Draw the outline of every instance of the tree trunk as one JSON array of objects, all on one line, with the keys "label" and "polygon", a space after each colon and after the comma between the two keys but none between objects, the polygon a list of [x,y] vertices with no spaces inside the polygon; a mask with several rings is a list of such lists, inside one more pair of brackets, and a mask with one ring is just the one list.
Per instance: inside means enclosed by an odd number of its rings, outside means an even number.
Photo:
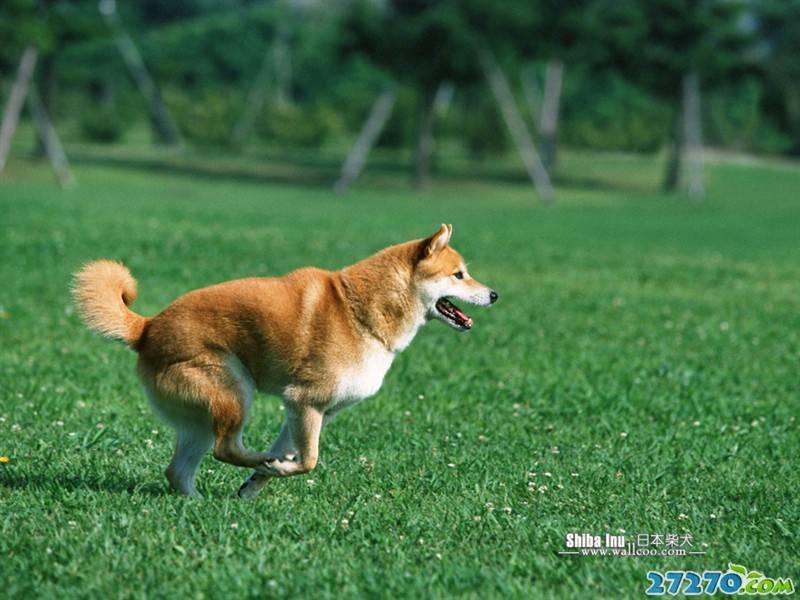
[{"label": "tree trunk", "polygon": [[686,151],[688,178],[688,192],[691,199],[700,200],[704,196],[705,190],[703,172],[703,155],[702,122],[700,102],[700,93],[699,80],[697,74],[688,74],[683,81],[683,113],[684,137],[686,144]]},{"label": "tree trunk", "polygon": [[165,106],[159,89],[146,67],[141,55],[132,38],[123,28],[116,10],[116,6],[114,0],[103,0],[99,6],[100,10],[107,23],[114,33],[114,41],[123,58],[126,65],[140,92],[144,96],[148,103],[151,124],[157,140],[166,145],[175,145],[180,143],[180,135]]},{"label": "tree trunk", "polygon": [[678,111],[674,119],[673,130],[670,140],[669,145],[667,162],[662,185],[663,192],[671,192],[675,190],[679,184],[681,171],[683,146],[682,139],[682,111]]},{"label": "tree trunk", "polygon": [[546,170],[550,173],[554,164],[555,164],[560,103],[564,66],[560,60],[551,60],[546,66],[545,88],[540,121],[540,139],[542,155],[542,162]]},{"label": "tree trunk", "polygon": [[434,147],[433,127],[435,110],[436,89],[429,89],[424,91],[418,113],[418,133],[415,159],[414,188],[421,189],[428,185],[430,178],[431,163]]},{"label": "tree trunk", "polygon": [[800,154],[800,85],[796,81],[785,81],[783,87],[783,102],[787,120],[787,125],[788,133],[793,137],[793,144],[790,149],[791,153]]},{"label": "tree trunk", "polygon": [[440,119],[445,118],[450,109],[455,92],[455,87],[453,83],[449,81],[444,81],[437,88],[434,100],[434,113],[436,118]]},{"label": "tree trunk", "polygon": [[132,39],[125,31],[118,27],[115,37],[115,41],[119,50],[122,55],[131,75],[136,83],[138,88],[149,104],[150,120],[158,140],[162,143],[168,145],[174,145],[180,143],[180,136],[165,106],[159,89],[155,83],[146,67],[140,54]]},{"label": "tree trunk", "polygon": [[113,85],[108,79],[104,79],[100,84],[100,88],[97,97],[98,104],[106,110],[112,110],[115,104],[115,94]]},{"label": "tree trunk", "polygon": [[274,101],[277,106],[284,106],[290,103],[291,95],[291,83],[292,79],[291,58],[289,46],[289,33],[287,28],[283,26],[279,26],[275,39],[272,52],[275,77],[275,96]]},{"label": "tree trunk", "polygon": [[541,89],[536,77],[535,70],[531,67],[527,67],[520,73],[520,80],[524,98],[530,118],[534,124],[540,121],[541,116],[542,96]]},{"label": "tree trunk", "polygon": [[689,196],[695,199],[703,198],[704,192],[702,138],[702,126],[701,119],[699,81],[696,75],[691,73],[684,76],[682,84],[680,108],[675,117],[669,151],[662,188],[666,192],[671,192],[677,190],[686,169]]},{"label": "tree trunk", "polygon": [[[52,121],[55,111],[56,98],[57,90],[57,75],[55,65],[56,63],[55,58],[57,50],[52,50],[40,60],[37,71],[39,84],[36,86],[39,91],[39,96],[42,106]],[[46,155],[46,149],[41,137],[38,137],[34,156],[38,157],[42,157]]]},{"label": "tree trunk", "polygon": [[396,98],[396,91],[391,88],[384,91],[376,100],[367,119],[364,124],[343,165],[340,177],[333,187],[337,193],[344,193],[350,185],[360,174],[363,169],[367,157],[371,149],[377,140],[391,114]]},{"label": "tree trunk", "polygon": [[259,113],[263,107],[266,95],[273,58],[273,48],[271,48],[265,54],[257,76],[252,88],[247,97],[245,109],[235,126],[232,135],[232,140],[235,146],[243,146],[252,132]]},{"label": "tree trunk", "polygon": [[164,103],[159,87],[153,87],[152,94],[150,99],[151,105],[151,120],[154,130],[157,132],[159,141],[166,145],[176,145],[180,144],[181,139],[177,128],[171,118]]},{"label": "tree trunk", "polygon": [[38,54],[37,48],[28,45],[23,52],[9,98],[4,109],[2,123],[0,127],[0,171],[1,173],[6,163],[12,140],[18,123],[25,98],[27,94],[35,67]]},{"label": "tree trunk", "polygon": [[528,131],[515,103],[508,80],[491,55],[483,52],[480,57],[481,66],[503,117],[538,195],[543,202],[548,203],[553,199],[553,189],[548,174],[541,161]]},{"label": "tree trunk", "polygon": [[39,135],[43,146],[61,187],[67,187],[73,184],[74,180],[69,169],[68,160],[55,130],[45,108],[38,95],[36,88],[32,86],[28,94],[29,107],[34,118]]}]

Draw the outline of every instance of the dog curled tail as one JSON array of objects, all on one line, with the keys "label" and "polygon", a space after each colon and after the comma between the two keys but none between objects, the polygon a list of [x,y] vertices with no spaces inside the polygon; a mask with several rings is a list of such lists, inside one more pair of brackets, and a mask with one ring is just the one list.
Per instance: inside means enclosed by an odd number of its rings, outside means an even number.
[{"label": "dog curled tail", "polygon": [[74,301],[82,318],[88,327],[104,336],[126,342],[130,346],[134,346],[141,337],[147,319],[129,309],[137,294],[137,283],[128,269],[120,263],[109,260],[97,260],[87,264],[74,274],[72,290]]}]

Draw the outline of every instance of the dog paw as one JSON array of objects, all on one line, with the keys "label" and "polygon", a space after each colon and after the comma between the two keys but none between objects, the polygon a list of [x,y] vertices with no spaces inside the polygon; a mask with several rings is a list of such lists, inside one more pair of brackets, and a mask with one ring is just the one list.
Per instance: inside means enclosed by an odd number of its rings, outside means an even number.
[{"label": "dog paw", "polygon": [[241,485],[237,493],[238,497],[245,500],[249,500],[255,498],[266,484],[268,479],[258,475],[254,474]]},{"label": "dog paw", "polygon": [[269,458],[254,468],[257,475],[270,477],[275,476],[281,476],[282,474],[279,468],[280,461],[276,458]]}]

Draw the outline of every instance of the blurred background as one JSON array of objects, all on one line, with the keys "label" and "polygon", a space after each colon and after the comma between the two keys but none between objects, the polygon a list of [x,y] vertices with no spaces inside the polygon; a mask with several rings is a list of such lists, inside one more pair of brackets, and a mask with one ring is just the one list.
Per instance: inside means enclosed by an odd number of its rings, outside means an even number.
[{"label": "blurred background", "polygon": [[119,165],[219,171],[258,178],[331,184],[342,192],[362,174],[420,188],[436,177],[531,179],[544,201],[563,183],[604,183],[582,164],[574,169],[561,152],[637,153],[657,160],[642,185],[669,190],[686,188],[693,197],[705,192],[702,164],[722,152],[792,156],[800,151],[800,0],[519,0],[351,0],[336,2],[313,0],[136,0],[4,0],[0,6],[0,94],[4,110],[0,144],[0,170],[10,154],[26,159],[49,156],[62,184],[73,182],[69,162],[112,162]]}]

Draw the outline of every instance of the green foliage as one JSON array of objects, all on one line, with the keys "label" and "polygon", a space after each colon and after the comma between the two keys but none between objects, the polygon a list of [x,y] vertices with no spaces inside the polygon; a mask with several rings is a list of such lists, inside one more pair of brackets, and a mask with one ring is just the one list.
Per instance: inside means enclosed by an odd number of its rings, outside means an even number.
[{"label": "green foliage", "polygon": [[408,2],[397,0],[384,4],[363,0],[348,2],[349,9],[342,22],[342,33],[338,51],[343,55],[364,54],[375,64],[381,67],[397,81],[415,88],[421,93],[432,91],[446,78],[461,83],[473,81],[481,76],[476,60],[479,41],[476,31],[467,24],[460,4],[452,2]]},{"label": "green foliage", "polygon": [[47,48],[51,42],[52,37],[46,23],[37,13],[37,0],[4,0],[0,5],[0,59],[0,72],[6,73],[16,69],[19,60],[24,48],[29,45],[35,45],[41,48]]},{"label": "green foliage", "polygon": [[149,25],[159,25],[214,13],[219,17],[219,13],[226,13],[238,12],[256,3],[260,0],[171,0],[167,2],[160,0],[138,0],[134,3],[124,3],[120,8],[126,17],[130,16],[134,21],[144,26]]},{"label": "green foliage", "polygon": [[[157,82],[167,82],[188,92],[213,87],[229,87],[233,84],[240,85],[251,82],[260,67],[264,55],[271,46],[274,33],[275,11],[267,7],[243,13],[203,16],[144,32],[130,31],[148,68]],[[101,77],[107,79],[128,78],[127,70],[112,39],[107,33],[70,46],[59,58],[59,71],[72,82],[86,81]]]},{"label": "green foliage", "polygon": [[752,147],[761,124],[760,105],[763,95],[763,88],[758,80],[751,78],[717,90],[705,96],[707,107],[706,113],[708,116],[706,132],[706,138],[709,142],[725,146],[740,147]]},{"label": "green foliage", "polygon": [[205,89],[189,93],[171,88],[165,95],[165,102],[182,136],[191,143],[203,146],[229,146],[232,142],[232,132],[236,121],[243,108],[242,95],[222,90]]},{"label": "green foliage", "polygon": [[708,143],[719,146],[760,152],[781,153],[789,151],[793,144],[791,137],[777,128],[772,120],[764,114],[762,107],[765,100],[765,89],[760,79],[751,77],[714,90],[705,96],[706,116],[705,137]]},{"label": "green foliage", "polygon": [[327,140],[334,138],[341,138],[345,132],[344,123],[337,111],[326,105],[309,106],[305,107],[292,104],[275,105],[271,104],[263,110],[257,124],[257,131],[261,137],[268,141],[290,146],[303,147],[319,147]]},{"label": "green foliage", "polygon": [[81,112],[79,123],[82,135],[87,140],[96,142],[105,143],[117,142],[121,140],[124,132],[124,126],[119,114],[112,105],[98,107],[91,110],[85,110]]},{"label": "green foliage", "polygon": [[758,0],[753,3],[755,11],[755,21],[760,35],[768,45],[766,52],[769,59],[763,63],[765,69],[772,76],[800,79],[800,65],[796,59],[800,48],[800,0]]},{"label": "green foliage", "polygon": [[401,148],[413,146],[416,135],[419,100],[418,94],[410,86],[402,86],[399,91],[393,111],[382,132],[378,142],[380,146],[392,148]]},{"label": "green foliage", "polygon": [[477,159],[482,159],[492,155],[500,155],[505,152],[509,144],[507,128],[492,97],[479,87],[470,87],[459,91],[455,105],[451,110],[444,127],[444,131],[462,141],[470,157]]},{"label": "green foliage", "polygon": [[[392,81],[381,71],[362,57],[354,57],[337,66],[333,78],[329,68],[320,69],[320,63],[315,63],[315,69],[326,71],[319,79],[332,78],[321,90],[309,81],[296,81],[295,89],[298,96],[302,95],[311,98],[324,96],[330,104],[343,118],[350,135],[359,130],[373,105],[377,96]],[[400,111],[405,110],[404,106],[411,100],[414,92],[400,87]],[[304,62],[303,74],[314,78],[315,73],[307,73]]]},{"label": "green foliage", "polygon": [[[190,144],[227,144],[227,130],[241,113],[244,99],[271,52],[279,30],[287,33],[292,75],[289,96],[293,106],[262,117],[257,130],[266,139],[303,146],[353,139],[378,93],[391,80],[403,90],[380,144],[397,148],[413,145],[417,131],[418,101],[446,79],[455,83],[458,96],[484,96],[454,103],[447,123],[436,123],[436,130],[461,139],[472,154],[502,152],[506,146],[505,131],[479,69],[480,50],[491,49],[513,81],[523,65],[556,57],[566,65],[560,140],[584,147],[645,151],[661,147],[669,132],[669,119],[676,113],[683,75],[692,70],[700,75],[709,141],[748,150],[789,151],[800,149],[800,86],[795,72],[800,44],[800,0],[756,0],[745,7],[740,0],[577,0],[567,3],[550,0],[514,0],[490,3],[483,0],[389,1],[356,0],[340,3],[263,3],[247,0],[183,0],[167,4],[151,1],[119,4],[123,19],[158,84],[169,88],[170,102]],[[69,94],[49,92],[56,88],[82,89],[99,77],[120,91],[119,106],[134,107],[142,118],[145,102],[132,102],[135,90],[93,0],[68,0],[49,4],[44,18],[38,18],[34,0],[9,0],[0,6],[0,66],[6,74],[14,71],[23,45],[31,39],[55,61],[53,85],[39,80],[41,94],[48,104]],[[83,120],[70,106],[54,106],[60,118]],[[220,118],[219,124],[199,121]],[[44,80],[44,60],[38,76]]]},{"label": "green foliage", "polygon": [[154,30],[141,37],[141,50],[150,68],[157,78],[179,85],[184,90],[200,89],[212,86],[223,87],[252,81],[259,69],[264,55],[271,47],[275,30],[275,11],[265,8],[243,14],[238,12],[219,15],[205,16]]},{"label": "green foliage", "polygon": [[[345,598],[642,598],[647,570],[725,569],[729,561],[775,576],[796,576],[797,491],[800,487],[797,374],[800,333],[800,264],[797,259],[800,175],[795,167],[709,165],[709,196],[705,202],[604,188],[559,186],[557,204],[545,208],[534,202],[529,183],[491,185],[466,177],[428,193],[360,186],[338,201],[327,187],[293,186],[75,164],[78,187],[63,192],[55,188],[48,166],[14,162],[14,177],[0,186],[0,282],[0,455],[11,459],[0,467],[0,548],[3,595],[9,598]],[[232,496],[248,472],[205,458],[198,481],[204,500],[168,495],[163,470],[174,448],[173,432],[154,417],[136,379],[133,352],[88,332],[70,306],[69,274],[87,260],[105,256],[126,262],[140,283],[135,310],[152,316],[185,291],[230,278],[284,273],[305,264],[337,269],[387,245],[430,233],[443,221],[455,223],[453,246],[464,253],[474,276],[498,289],[501,299],[492,309],[472,308],[474,331],[461,335],[436,322],[427,325],[391,368],[379,395],[343,412],[323,433],[319,467],[309,475],[273,482],[255,502],[240,502]],[[558,556],[568,532],[618,533],[690,533],[705,556],[608,559]],[[614,172],[612,183],[626,186],[657,167],[652,159],[561,155],[564,177]],[[283,413],[273,398],[258,396],[244,440],[261,451],[277,435]]]},{"label": "green foliage", "polygon": [[777,116],[778,125],[792,138],[791,152],[800,155],[800,82],[800,63],[797,59],[800,54],[800,0],[757,0],[754,4],[758,34],[762,40],[763,57],[760,64],[769,84],[769,100],[766,107]]},{"label": "green foliage", "polygon": [[711,0],[595,0],[585,15],[594,25],[591,30],[597,54],[584,65],[617,72],[651,92],[667,99],[677,100],[680,96],[682,77],[691,72],[698,74],[706,86],[718,82],[742,72],[747,65],[746,52],[751,47],[752,37],[741,26],[744,4],[738,0],[722,2]]},{"label": "green foliage", "polygon": [[563,103],[562,138],[565,143],[579,147],[607,150],[613,149],[640,152],[651,152],[660,148],[669,132],[674,106],[654,98],[632,84],[617,76],[589,76],[584,73],[571,73],[567,71]]},{"label": "green foliage", "polygon": [[0,73],[15,68],[23,48],[30,45],[37,48],[42,59],[47,59],[60,52],[67,46],[76,42],[103,36],[104,29],[97,11],[97,4],[95,0],[62,0],[47,2],[32,0],[3,0],[0,5]]}]

